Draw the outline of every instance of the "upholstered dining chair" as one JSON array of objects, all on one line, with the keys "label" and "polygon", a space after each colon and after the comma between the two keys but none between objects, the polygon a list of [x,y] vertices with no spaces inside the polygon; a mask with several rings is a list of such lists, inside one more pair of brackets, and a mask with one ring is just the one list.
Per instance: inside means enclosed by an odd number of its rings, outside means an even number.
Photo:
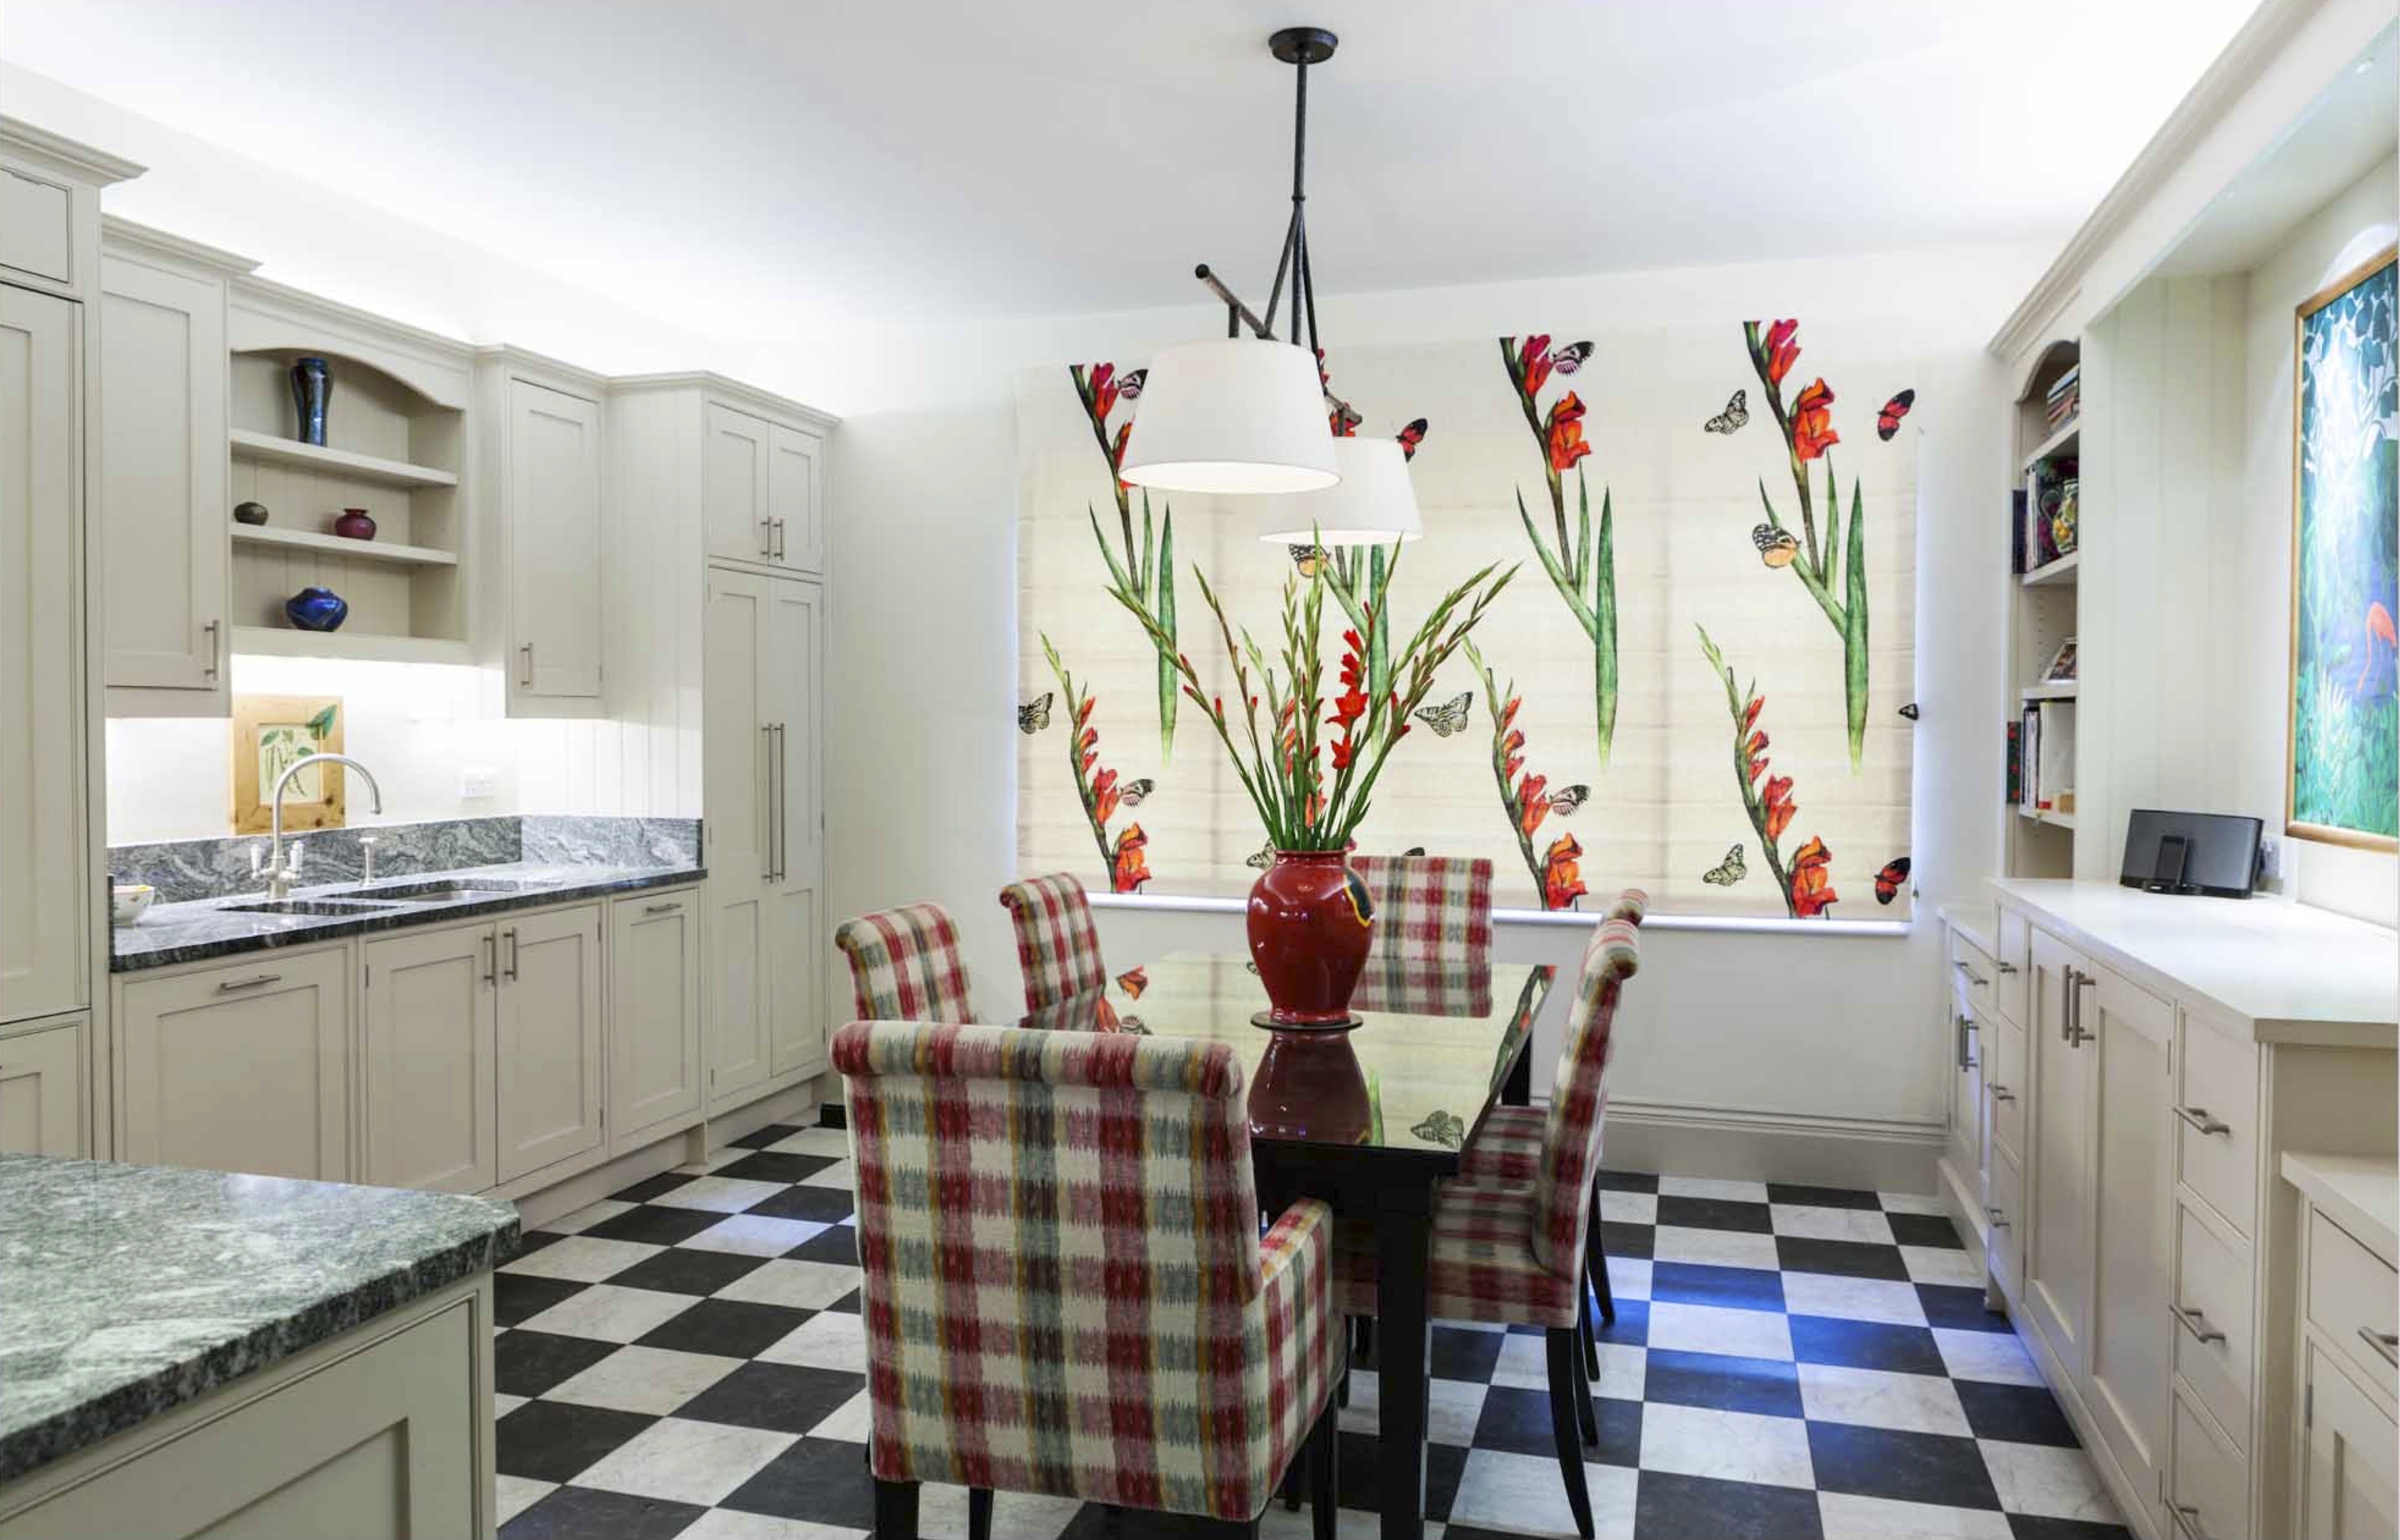
[{"label": "upholstered dining chair", "polygon": [[1002,890],[998,899],[1010,916],[1015,932],[1028,1012],[1038,1012],[1072,997],[1103,989],[1108,981],[1096,928],[1083,884],[1070,873],[1055,873],[1013,882]]},{"label": "upholstered dining chair", "polygon": [[1331,1304],[1332,1217],[1323,1201],[1296,1201],[1261,1235],[1240,1063],[1228,1044],[1173,1038],[941,1024],[852,1022],[835,1034],[831,1057],[848,1082],[879,1540],[914,1540],[919,1483],[930,1480],[969,1487],[971,1533],[988,1537],[992,1490],[1032,1492],[1220,1520],[1232,1533],[1255,1536],[1259,1517],[1306,1441],[1317,1537],[1334,1534],[1336,1437],[1329,1393],[1342,1368],[1343,1337]]},{"label": "upholstered dining chair", "polygon": [[1485,858],[1353,855],[1347,863],[1367,890],[1374,918],[1365,979],[1389,989],[1438,989],[1455,984],[1461,974],[1489,969],[1493,939],[1492,903],[1493,864]]},{"label": "upholstered dining chair", "polygon": [[[1582,1456],[1582,1441],[1597,1437],[1582,1336],[1585,1260],[1598,1166],[1611,1029],[1624,984],[1639,969],[1639,933],[1629,919],[1610,918],[1598,925],[1582,959],[1534,1178],[1528,1184],[1448,1184],[1436,1199],[1428,1284],[1430,1315],[1437,1318],[1541,1328],[1547,1337],[1548,1386],[1557,1458],[1579,1533],[1591,1540],[1594,1526]],[[1337,1302],[1346,1315],[1371,1316],[1377,1312],[1378,1265],[1373,1235],[1345,1225],[1335,1248]]]},{"label": "upholstered dining chair", "polygon": [[973,1019],[968,975],[954,923],[941,906],[928,902],[867,914],[844,921],[834,936],[851,969],[857,1015],[865,1019],[965,1022]]}]

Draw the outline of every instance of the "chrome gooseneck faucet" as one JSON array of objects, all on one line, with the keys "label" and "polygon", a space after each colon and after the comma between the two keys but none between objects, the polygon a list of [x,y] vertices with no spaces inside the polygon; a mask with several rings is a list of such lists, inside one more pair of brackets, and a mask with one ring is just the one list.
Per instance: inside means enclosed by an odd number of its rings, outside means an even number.
[{"label": "chrome gooseneck faucet", "polygon": [[361,762],[344,754],[321,753],[305,756],[287,766],[277,780],[272,793],[271,842],[266,872],[270,900],[283,901],[299,877],[299,847],[296,839],[290,865],[286,865],[282,850],[283,793],[294,775],[307,766],[323,763],[339,763],[355,769],[363,779],[370,795],[372,811],[381,813],[379,788],[372,772]]}]

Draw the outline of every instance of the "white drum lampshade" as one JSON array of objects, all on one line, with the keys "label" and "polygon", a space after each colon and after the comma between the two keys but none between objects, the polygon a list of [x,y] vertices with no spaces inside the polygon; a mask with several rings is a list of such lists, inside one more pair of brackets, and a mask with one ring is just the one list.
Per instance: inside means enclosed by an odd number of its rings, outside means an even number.
[{"label": "white drum lampshade", "polygon": [[1333,438],[1340,484],[1326,490],[1265,498],[1257,528],[1260,539],[1295,544],[1320,542],[1328,546],[1394,543],[1422,538],[1422,524],[1403,448],[1394,438]]},{"label": "white drum lampshade", "polygon": [[1310,492],[1333,486],[1341,478],[1316,362],[1307,349],[1265,338],[1225,338],[1182,344],[1161,349],[1152,360],[1120,474],[1129,484],[1169,491],[1249,495]]}]

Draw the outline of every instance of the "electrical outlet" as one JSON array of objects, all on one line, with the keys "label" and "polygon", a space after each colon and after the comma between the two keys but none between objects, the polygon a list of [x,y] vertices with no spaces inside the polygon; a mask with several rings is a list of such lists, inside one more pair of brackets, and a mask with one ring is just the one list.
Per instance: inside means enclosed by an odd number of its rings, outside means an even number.
[{"label": "electrical outlet", "polygon": [[464,800],[488,799],[497,794],[497,770],[491,766],[471,765],[461,768],[458,796]]},{"label": "electrical outlet", "polygon": [[2261,839],[2259,849],[2259,866],[2262,880],[2272,882],[2279,881],[2283,879],[2283,845],[2279,839],[2269,837]]}]

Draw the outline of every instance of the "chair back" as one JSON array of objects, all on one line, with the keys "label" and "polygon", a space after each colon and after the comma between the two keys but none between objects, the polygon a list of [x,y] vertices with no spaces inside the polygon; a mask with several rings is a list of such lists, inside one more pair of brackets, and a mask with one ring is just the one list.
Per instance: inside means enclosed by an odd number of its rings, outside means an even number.
[{"label": "chair back", "polygon": [[1347,864],[1364,884],[1372,906],[1373,924],[1366,976],[1392,995],[1455,988],[1464,977],[1489,971],[1493,940],[1492,900],[1493,865],[1486,858],[1353,855]]},{"label": "chair back", "polygon": [[1102,989],[1108,984],[1097,932],[1083,884],[1070,874],[1057,873],[1020,880],[1002,889],[998,900],[1009,912],[1015,932],[1028,1012],[1040,1011],[1071,997]]},{"label": "chair back", "polygon": [[1613,905],[1606,918],[1624,920],[1638,928],[1645,917],[1649,900],[1645,890],[1629,888],[1623,891]]},{"label": "chair back", "polygon": [[870,913],[846,921],[836,931],[836,944],[845,955],[852,973],[857,1014],[864,1019],[965,1022],[973,1019],[967,971],[951,918],[938,905],[927,902]]},{"label": "chair back", "polygon": [[1582,957],[1551,1095],[1537,1169],[1531,1244],[1537,1260],[1556,1274],[1574,1277],[1584,1255],[1591,1186],[1597,1175],[1604,1104],[1604,1076],[1612,1049],[1611,1029],[1623,982],[1639,969],[1640,934],[1630,920],[1612,918],[1600,921]]},{"label": "chair back", "polygon": [[1248,1519],[1266,1503],[1265,1451],[1277,1419],[1261,1291],[1261,1240],[1241,1067],[1229,1045],[1181,1039],[976,1026],[856,1022],[836,1033],[832,1063],[848,1079],[872,1419],[871,1465],[877,1478],[1051,1494],[1152,1509]]}]

